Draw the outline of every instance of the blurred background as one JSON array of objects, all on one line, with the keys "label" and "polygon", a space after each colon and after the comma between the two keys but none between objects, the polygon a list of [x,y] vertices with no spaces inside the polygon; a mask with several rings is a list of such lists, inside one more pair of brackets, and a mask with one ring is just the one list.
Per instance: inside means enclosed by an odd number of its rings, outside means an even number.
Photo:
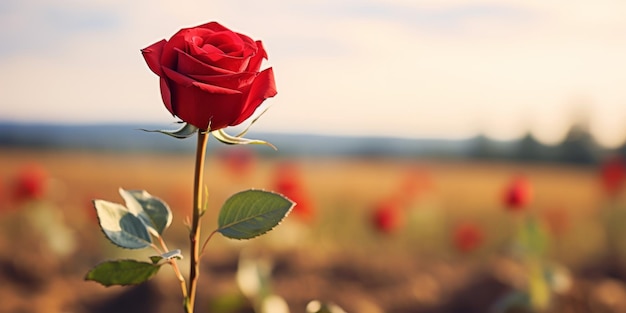
[{"label": "blurred background", "polygon": [[278,147],[278,152],[263,146],[225,146],[211,139],[205,177],[210,196],[204,231],[212,231],[218,208],[228,196],[247,187],[279,191],[299,203],[286,221],[269,235],[243,243],[214,237],[205,256],[200,308],[204,312],[262,312],[267,299],[281,299],[291,312],[317,312],[311,300],[333,303],[350,312],[626,312],[626,171],[626,94],[621,87],[626,81],[626,3],[611,0],[534,3],[523,1],[398,0],[388,1],[190,1],[162,2],[148,1],[4,0],[0,5],[0,282],[1,312],[176,312],[181,300],[171,269],[163,269],[154,281],[137,287],[105,288],[82,280],[87,270],[104,259],[150,256],[150,251],[127,251],[113,247],[98,230],[92,199],[122,202],[117,188],[146,190],[169,203],[175,219],[166,237],[169,247],[187,250],[185,218],[191,205],[194,139],[180,140],[138,129],[176,129],[176,121],[161,104],[157,77],[146,67],[139,50],[181,29],[215,20],[232,29],[263,41],[276,74],[278,95],[264,103],[270,109],[255,123],[247,137],[266,140]]}]

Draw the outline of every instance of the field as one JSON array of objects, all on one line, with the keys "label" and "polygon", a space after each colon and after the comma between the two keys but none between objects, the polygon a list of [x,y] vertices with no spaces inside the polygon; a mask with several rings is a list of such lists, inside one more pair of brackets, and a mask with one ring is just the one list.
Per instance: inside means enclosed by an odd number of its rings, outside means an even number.
[{"label": "field", "polygon": [[[212,239],[204,256],[199,299],[199,312],[254,312],[237,283],[238,265],[244,257],[253,264],[268,264],[271,293],[284,298],[291,312],[304,312],[308,302],[315,299],[336,304],[348,312],[559,312],[626,312],[626,258],[625,247],[626,195],[623,188],[609,195],[603,187],[598,168],[551,165],[374,158],[310,158],[258,157],[248,152],[239,154],[218,153],[208,156],[205,180],[209,192],[208,211],[202,223],[206,234],[215,228],[217,209],[229,195],[247,188],[274,190],[282,184],[276,180],[286,174],[299,191],[295,200],[301,203],[279,227],[265,236],[245,242],[232,241],[218,236]],[[180,291],[171,268],[163,268],[153,281],[136,287],[105,287],[82,279],[89,269],[102,260],[134,257],[147,260],[152,251],[129,251],[113,247],[99,230],[91,199],[100,199],[122,203],[117,189],[144,189],[168,202],[175,216],[170,230],[165,234],[170,248],[187,249],[185,221],[191,202],[193,156],[176,154],[112,153],[3,150],[0,155],[0,312],[182,312]],[[514,177],[525,177],[529,183],[528,204],[513,210],[502,195]],[[25,180],[32,185],[16,190]],[[536,275],[537,263],[545,275]],[[186,259],[179,262],[186,274]]]}]

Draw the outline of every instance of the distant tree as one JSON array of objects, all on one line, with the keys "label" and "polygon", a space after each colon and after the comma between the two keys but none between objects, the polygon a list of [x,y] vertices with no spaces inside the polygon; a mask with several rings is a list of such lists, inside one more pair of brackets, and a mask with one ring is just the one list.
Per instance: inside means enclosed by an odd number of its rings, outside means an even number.
[{"label": "distant tree", "polygon": [[541,143],[529,132],[523,137],[519,140],[516,146],[515,155],[515,159],[517,160],[526,162],[531,161],[535,162],[538,161],[548,161],[550,158],[549,151],[549,147]]},{"label": "distant tree", "polygon": [[492,145],[492,141],[483,134],[481,134],[471,139],[470,142],[471,147],[469,150],[468,155],[470,158],[483,159],[491,159],[496,157],[495,152]]},{"label": "distant tree", "polygon": [[616,154],[621,155],[622,157],[626,158],[626,140],[625,140],[620,147],[615,150]]},{"label": "distant tree", "polygon": [[563,163],[580,164],[596,164],[599,151],[599,148],[590,134],[587,127],[580,124],[573,124],[563,142],[558,147],[558,160]]}]

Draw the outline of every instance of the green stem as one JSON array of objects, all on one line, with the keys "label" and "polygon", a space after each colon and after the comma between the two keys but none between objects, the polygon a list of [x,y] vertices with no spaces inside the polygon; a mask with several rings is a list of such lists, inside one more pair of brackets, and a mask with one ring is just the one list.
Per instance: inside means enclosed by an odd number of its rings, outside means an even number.
[{"label": "green stem", "polygon": [[[185,280],[175,259],[173,259],[168,261],[168,262],[172,267],[175,273],[175,274],[181,285],[182,294],[185,299],[187,298],[187,290]],[[158,239],[160,244],[164,251],[169,251],[165,242],[161,236],[157,236],[157,240]],[[154,247],[158,249],[156,246]],[[162,254],[161,252],[158,253]]]},{"label": "green stem", "polygon": [[212,237],[217,231],[216,229],[215,231],[211,232],[211,233],[206,239],[204,242],[200,251],[200,256],[202,256],[207,245],[209,241]]},{"label": "green stem", "polygon": [[185,300],[185,311],[188,313],[193,313],[198,279],[200,271],[199,260],[199,245],[201,224],[200,222],[202,203],[202,196],[203,176],[207,142],[209,136],[208,132],[200,130],[198,133],[198,139],[196,151],[196,158],[194,174],[193,212],[192,217],[192,222],[190,232],[190,273],[188,287],[188,296]]}]

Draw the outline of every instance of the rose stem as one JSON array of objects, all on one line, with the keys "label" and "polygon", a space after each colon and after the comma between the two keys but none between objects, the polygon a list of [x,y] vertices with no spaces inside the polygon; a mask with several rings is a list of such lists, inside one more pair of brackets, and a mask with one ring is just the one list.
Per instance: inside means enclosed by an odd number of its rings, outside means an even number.
[{"label": "rose stem", "polygon": [[[174,271],[176,276],[180,282],[181,286],[182,294],[184,298],[187,298],[187,294],[186,283],[182,274],[178,266],[176,259],[172,259],[168,260],[168,262],[172,267]],[[170,251],[162,237],[159,235],[157,237],[164,251]],[[153,247],[156,248],[158,252],[159,251],[157,246]],[[160,254],[164,254],[161,251]]]},{"label": "rose stem", "polygon": [[185,309],[187,313],[193,313],[196,293],[197,283],[199,275],[199,251],[200,225],[200,216],[202,205],[202,197],[203,175],[206,148],[209,135],[208,131],[199,130],[196,152],[196,158],[194,176],[194,185],[193,202],[194,204],[190,234],[190,273],[188,289],[188,296],[185,302]]}]

